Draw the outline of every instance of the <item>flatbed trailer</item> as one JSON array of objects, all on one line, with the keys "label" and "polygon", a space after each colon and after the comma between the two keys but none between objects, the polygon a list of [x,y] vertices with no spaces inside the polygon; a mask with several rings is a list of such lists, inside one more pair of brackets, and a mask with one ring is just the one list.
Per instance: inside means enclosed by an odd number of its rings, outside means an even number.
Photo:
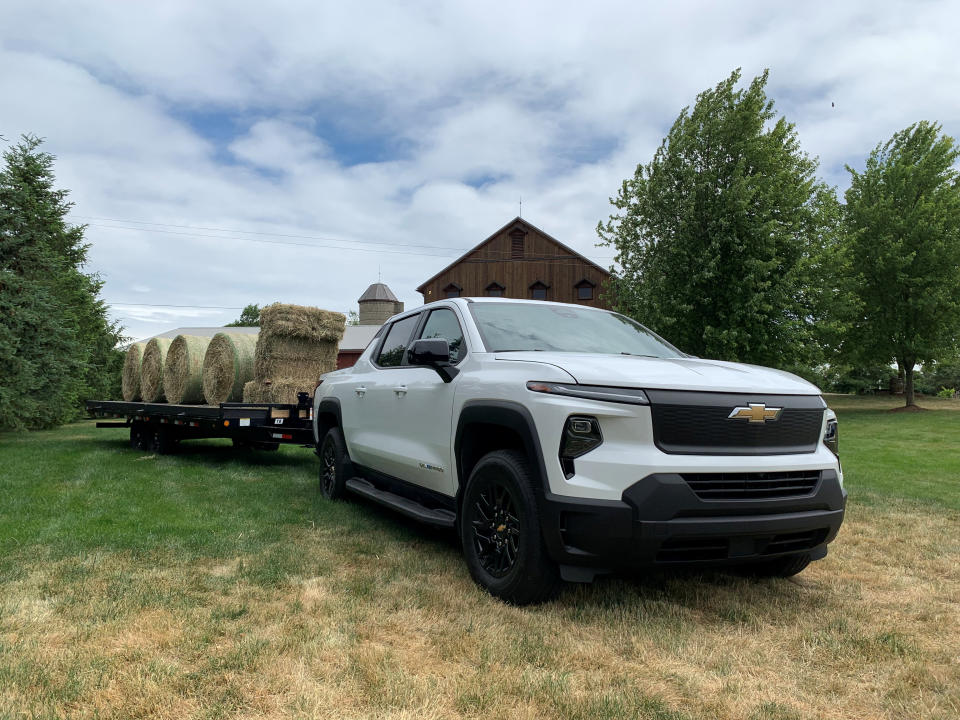
[{"label": "flatbed trailer", "polygon": [[95,423],[98,428],[129,428],[131,447],[163,454],[174,452],[181,440],[213,438],[231,438],[235,447],[275,450],[283,443],[314,446],[312,423],[312,398],[306,393],[299,393],[297,404],[255,403],[223,403],[219,405],[186,405],[100,400],[86,401],[86,408],[90,417],[105,419]]}]

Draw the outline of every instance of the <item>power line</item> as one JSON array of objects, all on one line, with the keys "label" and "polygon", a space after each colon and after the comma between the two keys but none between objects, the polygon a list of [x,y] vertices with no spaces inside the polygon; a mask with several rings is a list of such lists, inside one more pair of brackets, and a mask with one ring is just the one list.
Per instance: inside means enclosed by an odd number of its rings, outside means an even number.
[{"label": "power line", "polygon": [[134,303],[118,301],[105,301],[104,302],[112,307],[117,306],[148,307],[178,308],[201,309],[236,310],[243,310],[243,307],[213,306],[200,306],[192,305],[170,304],[142,303]]},{"label": "power line", "polygon": [[[97,220],[134,225],[150,225],[158,227],[189,229],[270,237],[319,240],[329,242],[371,245],[379,245],[391,247],[434,249],[444,251],[440,253],[425,253],[344,247],[339,245],[323,245],[263,240],[252,238],[232,238],[227,236],[180,232],[139,227],[128,227],[90,223],[92,227],[150,232],[203,238],[260,242],[274,244],[332,249],[339,249],[439,257],[468,252],[471,248],[453,248],[423,244],[401,243],[393,243],[316,235],[278,233],[175,224],[91,216],[75,215],[76,218]],[[505,258],[513,256],[507,250],[493,254],[501,255]],[[598,259],[615,259],[615,256],[593,256]]]},{"label": "power line", "polygon": [[[353,238],[341,238],[317,235],[312,235],[277,233],[199,226],[184,225],[143,221],[76,215],[76,218],[140,225],[147,225],[228,233],[256,235],[270,237],[319,240],[329,242],[349,243],[375,245],[383,245],[393,247],[413,247],[442,250],[453,252],[464,252],[469,248],[453,248],[422,244],[394,243],[378,241],[361,240]],[[215,235],[201,235],[198,237],[222,237]],[[149,230],[145,228],[123,228],[134,230]],[[114,227],[110,226],[90,224],[95,227]]]}]

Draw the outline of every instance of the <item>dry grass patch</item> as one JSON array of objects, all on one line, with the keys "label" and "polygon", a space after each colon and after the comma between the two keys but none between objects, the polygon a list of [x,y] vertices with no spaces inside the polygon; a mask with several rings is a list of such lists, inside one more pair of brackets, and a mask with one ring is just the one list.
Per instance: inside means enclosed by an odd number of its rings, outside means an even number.
[{"label": "dry grass patch", "polygon": [[754,581],[726,575],[611,580],[570,590],[553,603],[521,610],[494,601],[473,586],[448,537],[428,535],[401,543],[377,533],[362,538],[330,525],[297,530],[287,546],[224,561],[179,562],[175,554],[98,553],[84,558],[34,564],[20,580],[4,584],[0,619],[0,716],[68,714],[80,717],[111,717],[590,718],[956,718],[960,711],[960,515],[932,515],[906,505],[882,508],[854,508],[830,557],[792,581]]}]

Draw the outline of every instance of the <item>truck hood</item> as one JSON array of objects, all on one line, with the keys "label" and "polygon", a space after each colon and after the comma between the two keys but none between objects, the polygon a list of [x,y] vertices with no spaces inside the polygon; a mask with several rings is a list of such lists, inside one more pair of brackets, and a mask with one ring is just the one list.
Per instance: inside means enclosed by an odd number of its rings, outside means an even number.
[{"label": "truck hood", "polygon": [[[628,356],[548,352],[547,351],[495,353],[496,360],[513,361],[552,365],[565,371],[580,384],[657,389],[689,390],[711,392],[759,393],[804,395],[821,394],[817,387],[797,376],[784,371],[746,364],[693,358],[651,358],[639,356]],[[538,380],[535,369],[531,367],[531,380]]]}]

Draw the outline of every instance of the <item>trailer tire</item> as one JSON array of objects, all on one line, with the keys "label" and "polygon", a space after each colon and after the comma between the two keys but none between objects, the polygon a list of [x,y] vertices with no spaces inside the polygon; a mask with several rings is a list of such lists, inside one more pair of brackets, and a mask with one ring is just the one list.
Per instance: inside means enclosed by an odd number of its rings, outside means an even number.
[{"label": "trailer tire", "polygon": [[152,451],[158,454],[164,455],[173,453],[176,449],[178,440],[170,430],[165,428],[162,428],[152,435]]},{"label": "trailer tire", "polygon": [[131,449],[142,449],[141,445],[143,433],[143,425],[139,422],[133,422],[130,426],[130,430],[129,445]]},{"label": "trailer tire", "polygon": [[345,482],[352,476],[352,465],[347,454],[341,431],[338,427],[331,427],[324,436],[317,451],[320,460],[319,477],[319,488],[322,495],[328,499],[335,500],[343,498],[346,494]]}]

